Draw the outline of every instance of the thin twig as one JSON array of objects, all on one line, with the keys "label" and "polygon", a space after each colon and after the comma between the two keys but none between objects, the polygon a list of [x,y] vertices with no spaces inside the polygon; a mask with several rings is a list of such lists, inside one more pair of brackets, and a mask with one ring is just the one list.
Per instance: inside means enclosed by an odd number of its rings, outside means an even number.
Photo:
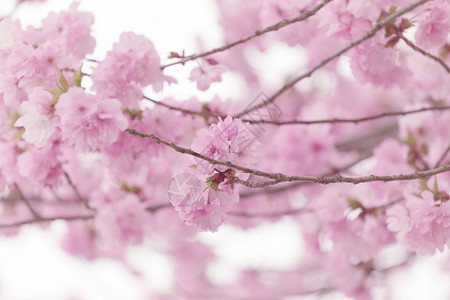
[{"label": "thin twig", "polygon": [[14,184],[15,187],[18,193],[22,200],[25,204],[29,210],[36,219],[40,219],[41,218],[40,214],[36,211],[30,203],[27,197],[23,194],[21,190],[17,184]]},{"label": "thin twig", "polygon": [[0,224],[0,228],[8,228],[20,226],[30,224],[37,223],[50,222],[58,220],[74,221],[77,220],[86,220],[91,219],[95,216],[93,215],[77,215],[73,216],[67,216],[47,217],[41,217],[17,222],[6,224]]},{"label": "thin twig", "polygon": [[310,10],[306,11],[300,15],[294,18],[288,19],[283,20],[279,22],[264,29],[255,31],[254,33],[250,35],[225,45],[208,51],[203,53],[195,54],[185,57],[178,61],[165,65],[161,66],[161,70],[171,66],[179,64],[184,64],[189,61],[204,57],[220,52],[227,50],[236,46],[247,42],[257,37],[269,32],[276,31],[282,28],[291,24],[303,21],[316,14],[320,9],[333,0],[324,0],[315,7]]},{"label": "thin twig", "polygon": [[73,190],[79,202],[84,205],[87,209],[91,210],[94,208],[91,208],[88,202],[83,199],[75,185],[73,183],[71,179],[67,173],[65,171],[64,174],[69,184]]},{"label": "thin twig", "polygon": [[317,120],[305,121],[307,120],[291,120],[283,121],[267,120],[259,119],[261,120],[246,119],[242,119],[243,122],[247,122],[251,124],[260,124],[283,125],[297,125],[295,124],[306,125],[324,124],[335,123],[350,123],[357,124],[363,122],[375,120],[388,117],[402,116],[424,112],[431,111],[440,111],[449,110],[450,106],[435,106],[433,107],[426,107],[407,111],[403,111],[387,112],[366,117],[356,118],[337,118]]},{"label": "thin twig", "polygon": [[146,207],[145,210],[146,210],[152,213],[157,211],[161,209],[172,207],[171,203],[163,203],[165,204],[160,204]]},{"label": "thin twig", "polygon": [[[240,193],[240,199],[242,199],[264,194],[270,195],[279,193],[302,186],[307,185],[312,183],[304,182],[296,182],[292,183],[279,187],[269,187],[261,189]],[[321,176],[331,176],[339,174],[345,171],[359,163],[364,160],[372,156],[372,154],[368,154],[363,156],[362,156],[356,160],[340,168],[335,168],[328,172]]]},{"label": "thin twig", "polygon": [[435,168],[439,167],[446,157],[450,150],[450,145],[449,145],[439,159],[436,163],[434,167]]},{"label": "thin twig", "polygon": [[162,101],[158,101],[153,99],[146,96],[143,96],[144,99],[148,100],[157,105],[159,105],[171,110],[179,111],[185,114],[202,117],[202,118],[207,117],[212,117],[216,118],[221,117],[225,118],[227,116],[219,116],[207,111],[196,111],[183,108],[170,105]]},{"label": "thin twig", "polygon": [[399,33],[398,35],[409,47],[425,56],[435,61],[441,65],[449,74],[450,72],[450,68],[443,60],[436,56],[426,51],[415,44],[405,37],[404,36],[403,34]]},{"label": "thin twig", "polygon": [[348,45],[327,58],[325,59],[309,71],[299,76],[288,82],[281,88],[270,97],[264,101],[257,105],[252,106],[246,109],[240,113],[233,117],[240,117],[274,102],[276,98],[283,94],[287,91],[291,89],[294,85],[303,79],[309,77],[316,71],[335,59],[348,51],[358,45],[372,37],[380,30],[400,16],[406,13],[427,2],[432,0],[419,0],[401,9],[385,18],[374,26],[370,31],[360,38],[354,41]]},{"label": "thin twig", "polygon": [[450,165],[446,165],[436,168],[424,171],[419,171],[407,174],[385,175],[372,175],[357,177],[347,177],[339,175],[318,177],[312,176],[293,176],[280,173],[269,173],[237,165],[229,161],[222,161],[211,158],[187,148],[179,146],[172,142],[169,142],[153,134],[147,134],[130,128],[124,131],[137,137],[148,138],[156,141],[157,143],[165,145],[180,153],[189,155],[206,161],[210,163],[224,166],[250,174],[271,179],[270,181],[262,182],[252,182],[241,180],[238,178],[234,178],[234,182],[252,188],[260,188],[284,182],[296,182],[294,181],[307,182],[320,184],[343,183],[349,183],[356,184],[370,182],[406,181],[426,178],[438,174],[450,171]]},{"label": "thin twig", "polygon": [[299,209],[294,209],[277,212],[265,212],[255,213],[243,212],[233,211],[227,212],[227,214],[233,216],[237,217],[254,218],[271,218],[280,217],[288,215],[296,215],[306,213],[310,213],[314,212],[314,210],[305,208],[301,208]]}]

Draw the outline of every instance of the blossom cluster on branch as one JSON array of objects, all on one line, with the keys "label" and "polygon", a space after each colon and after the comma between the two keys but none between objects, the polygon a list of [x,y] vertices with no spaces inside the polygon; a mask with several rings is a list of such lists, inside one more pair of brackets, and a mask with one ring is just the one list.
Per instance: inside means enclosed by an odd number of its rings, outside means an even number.
[{"label": "blossom cluster on branch", "polygon": [[[19,234],[21,226],[29,224],[46,228],[53,220],[66,220],[67,230],[60,244],[67,252],[91,260],[108,257],[124,261],[127,247],[149,242],[175,261],[177,288],[172,293],[153,295],[159,299],[281,299],[290,295],[338,293],[357,299],[373,299],[376,289],[384,285],[395,265],[387,265],[379,259],[389,247],[399,247],[403,252],[402,267],[418,256],[431,255],[450,246],[450,141],[448,132],[450,96],[450,0],[379,0],[375,1],[345,0],[215,0],[220,13],[219,23],[224,29],[223,46],[189,55],[171,50],[167,58],[146,36],[130,32],[122,33],[103,59],[90,57],[97,43],[92,31],[94,15],[79,9],[80,3],[75,2],[66,11],[48,14],[39,28],[22,26],[19,20],[7,17],[0,20],[0,189],[4,191],[0,204],[0,229],[5,236]],[[289,271],[243,270],[236,280],[225,287],[215,285],[205,272],[214,257],[207,245],[195,238],[198,231],[217,231],[224,223],[246,229],[287,216],[296,222],[306,243],[303,259]],[[264,77],[252,63],[252,53],[266,55],[275,46],[296,51],[306,62],[293,73],[286,73],[282,85],[276,88],[266,86]],[[223,83],[222,79],[231,74],[246,84],[238,99],[221,99],[217,96],[205,103],[196,98],[170,99],[164,93],[180,82],[190,81],[201,93]],[[166,71],[175,66],[190,69],[188,78],[168,76]],[[156,99],[146,96],[150,86]],[[389,300],[389,289],[384,289],[385,297]]]}]

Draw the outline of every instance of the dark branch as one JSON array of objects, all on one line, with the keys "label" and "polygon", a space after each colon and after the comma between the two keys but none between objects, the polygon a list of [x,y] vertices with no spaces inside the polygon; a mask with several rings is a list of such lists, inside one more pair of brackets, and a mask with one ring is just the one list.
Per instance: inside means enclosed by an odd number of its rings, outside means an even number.
[{"label": "dark branch", "polygon": [[417,7],[432,0],[420,0],[409,5],[388,16],[378,23],[368,32],[363,36],[327,58],[321,62],[309,71],[299,76],[288,82],[281,88],[270,97],[264,101],[257,105],[248,108],[233,117],[240,117],[274,102],[276,98],[283,94],[290,89],[297,83],[305,78],[309,77],[316,71],[354,47],[371,38],[380,30],[400,16],[408,12],[413,10]]},{"label": "dark branch", "polygon": [[294,18],[286,19],[268,27],[264,29],[259,30],[248,36],[235,41],[220,47],[211,50],[203,53],[195,54],[185,57],[179,61],[168,64],[161,67],[161,70],[171,66],[179,64],[184,64],[189,61],[204,57],[220,52],[227,50],[236,46],[247,42],[257,37],[269,32],[276,31],[291,24],[303,21],[316,14],[320,9],[333,0],[325,0],[319,4],[315,7],[309,10]]}]

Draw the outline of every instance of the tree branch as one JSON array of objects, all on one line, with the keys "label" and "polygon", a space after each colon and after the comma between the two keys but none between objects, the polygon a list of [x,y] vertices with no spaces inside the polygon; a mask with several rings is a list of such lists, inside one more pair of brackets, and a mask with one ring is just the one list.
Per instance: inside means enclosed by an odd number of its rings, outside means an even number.
[{"label": "tree branch", "polygon": [[449,145],[439,159],[436,163],[434,167],[435,168],[439,167],[446,157],[450,150],[450,145]]},{"label": "tree branch", "polygon": [[265,120],[262,119],[258,120],[246,119],[242,119],[243,122],[247,122],[251,124],[260,124],[283,125],[294,125],[298,124],[305,125],[326,124],[333,123],[352,123],[357,124],[363,122],[375,120],[388,117],[402,116],[419,113],[429,111],[440,111],[449,110],[450,106],[442,106],[438,107],[427,107],[406,111],[386,112],[366,117],[356,118],[339,118],[316,120],[307,121],[305,120],[289,120],[285,121]]},{"label": "tree branch", "polygon": [[374,26],[372,29],[363,36],[342,49],[325,59],[309,71],[299,76],[288,82],[281,88],[270,97],[264,101],[257,105],[255,105],[246,109],[240,113],[234,116],[236,119],[240,117],[274,102],[276,98],[283,94],[290,89],[297,83],[305,78],[310,77],[313,73],[344,53],[372,37],[380,30],[400,16],[408,12],[413,10],[419,6],[432,0],[419,0],[401,9],[385,18]]},{"label": "tree branch", "polygon": [[288,19],[283,20],[262,30],[258,30],[250,35],[225,45],[211,50],[203,53],[195,54],[185,57],[178,61],[165,65],[161,66],[161,70],[171,66],[179,64],[184,64],[189,61],[194,60],[198,58],[204,57],[220,52],[227,50],[236,46],[247,42],[255,38],[264,34],[272,31],[276,31],[291,24],[303,21],[316,14],[320,9],[333,0],[324,0],[315,7],[310,10],[306,11],[300,15],[294,18]]},{"label": "tree branch", "polygon": [[58,220],[74,221],[77,220],[86,220],[91,219],[95,216],[93,215],[76,215],[72,216],[67,216],[47,217],[41,217],[22,221],[6,224],[0,224],[0,229],[3,228],[8,228],[20,226],[30,224],[37,223],[50,222]]},{"label": "tree branch", "polygon": [[65,171],[64,174],[69,184],[73,190],[79,202],[84,205],[87,209],[92,210],[94,209],[90,207],[89,203],[82,198],[78,190],[67,173]]},{"label": "tree branch", "polygon": [[252,218],[271,218],[280,217],[288,215],[296,215],[304,213],[310,213],[314,212],[314,210],[306,208],[301,208],[299,209],[294,209],[277,212],[271,212],[253,213],[243,212],[233,211],[227,212],[227,214],[233,216],[237,217]]},{"label": "tree branch", "polygon": [[436,56],[428,52],[416,45],[405,37],[404,36],[403,34],[399,33],[398,32],[398,37],[404,41],[407,45],[415,51],[420,53],[425,56],[435,61],[441,65],[449,74],[450,72],[450,68],[443,60]]},{"label": "tree branch", "polygon": [[27,207],[34,217],[38,219],[39,218],[41,218],[40,214],[35,210],[29,201],[27,197],[23,194],[21,190],[17,184],[14,184],[15,187],[20,197]]},{"label": "tree branch", "polygon": [[[306,182],[296,182],[280,187],[275,187],[277,188],[270,187],[257,190],[253,190],[246,192],[240,193],[240,199],[247,198],[263,194],[267,194],[269,195],[284,192],[291,189],[306,185],[311,184]],[[372,156],[368,154],[363,156],[352,162],[347,165],[340,168],[335,168],[321,176],[331,176],[336,175],[347,170],[352,167],[364,160]]]},{"label": "tree branch", "polygon": [[210,163],[224,166],[250,174],[271,179],[270,181],[262,182],[248,182],[235,177],[233,182],[241,184],[251,188],[260,188],[284,182],[295,182],[293,181],[307,182],[320,184],[343,183],[349,183],[356,184],[370,182],[406,181],[426,178],[438,174],[450,171],[450,165],[446,165],[436,168],[424,171],[419,171],[408,174],[384,175],[373,175],[358,177],[347,177],[339,175],[318,177],[312,176],[292,176],[279,173],[269,173],[237,165],[229,161],[222,161],[211,158],[187,148],[182,147],[162,139],[153,134],[148,134],[140,132],[134,129],[129,128],[124,132],[140,137],[154,139],[157,143],[165,145],[180,153],[190,155],[206,161]]}]

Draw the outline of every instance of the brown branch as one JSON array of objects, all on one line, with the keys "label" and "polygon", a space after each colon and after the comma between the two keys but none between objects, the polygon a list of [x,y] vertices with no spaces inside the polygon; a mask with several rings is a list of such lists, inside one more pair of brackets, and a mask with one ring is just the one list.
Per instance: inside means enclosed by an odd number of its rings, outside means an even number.
[{"label": "brown branch", "polygon": [[347,183],[357,184],[371,182],[381,182],[404,181],[409,181],[419,179],[424,179],[437,174],[448,172],[450,171],[450,165],[446,165],[439,167],[424,171],[419,171],[407,174],[383,175],[370,175],[358,177],[347,177],[339,175],[324,177],[302,176],[291,176],[278,173],[274,173],[268,178],[273,177],[273,179],[265,182],[252,182],[241,180],[238,178],[234,178],[234,183],[238,183],[246,186],[250,188],[260,188],[284,182],[295,182],[295,181],[316,183],[318,184]]},{"label": "brown branch", "polygon": [[450,145],[449,145],[439,159],[436,163],[434,167],[435,168],[439,167],[446,157],[450,150]]},{"label": "brown branch", "polygon": [[449,74],[450,72],[450,68],[443,60],[436,56],[426,51],[415,44],[409,40],[400,33],[398,33],[398,37],[404,41],[409,47],[427,57],[435,61],[441,65]]},{"label": "brown branch", "polygon": [[87,209],[92,210],[94,209],[90,207],[89,203],[82,198],[78,190],[67,173],[65,171],[64,174],[67,180],[69,185],[70,185],[74,192],[76,196],[78,201],[86,207]]},{"label": "brown branch", "polygon": [[148,100],[157,105],[159,105],[171,110],[179,111],[185,114],[202,117],[202,118],[207,117],[212,117],[216,118],[221,117],[225,118],[227,116],[222,116],[216,115],[211,112],[205,111],[197,111],[186,109],[179,107],[173,106],[163,102],[164,101],[158,101],[153,99],[146,96],[143,96],[144,99]]},{"label": "brown branch", "polygon": [[304,213],[310,213],[314,212],[312,209],[302,208],[298,209],[294,209],[277,212],[273,212],[253,213],[245,212],[231,211],[226,214],[237,217],[252,218],[271,218],[280,217],[288,215],[296,215]]},{"label": "brown branch", "polygon": [[130,128],[124,131],[138,137],[154,139],[157,143],[165,145],[180,153],[189,155],[206,161],[210,163],[224,166],[250,174],[271,179],[271,180],[264,182],[250,182],[234,178],[234,182],[244,185],[251,188],[260,188],[284,182],[295,182],[293,181],[307,182],[320,184],[343,183],[349,183],[356,184],[370,182],[406,181],[426,178],[438,174],[450,171],[450,165],[446,165],[436,168],[424,171],[419,171],[407,174],[385,175],[372,175],[357,177],[346,177],[341,175],[316,177],[314,176],[292,176],[279,173],[269,173],[237,165],[229,161],[222,161],[211,158],[187,148],[182,147],[160,138],[153,134],[147,134]]},{"label": "brown branch", "polygon": [[15,187],[20,197],[27,207],[34,217],[38,219],[39,218],[41,218],[40,214],[34,209],[27,197],[23,194],[21,190],[17,184],[14,184]]},{"label": "brown branch", "polygon": [[291,24],[303,21],[316,14],[320,9],[333,0],[324,0],[315,7],[310,10],[306,11],[300,15],[294,18],[286,19],[268,27],[264,29],[255,31],[254,33],[250,35],[230,43],[203,53],[195,54],[185,57],[178,61],[165,65],[161,66],[161,69],[164,69],[170,66],[181,64],[185,64],[186,62],[194,60],[198,58],[204,57],[220,52],[227,50],[236,46],[244,43],[257,37],[269,32],[276,31],[282,28]]},{"label": "brown branch", "polygon": [[432,0],[419,0],[401,9],[385,18],[374,26],[372,29],[363,36],[325,59],[309,71],[299,76],[288,82],[281,88],[270,97],[264,101],[257,105],[248,108],[233,117],[240,117],[274,102],[276,98],[283,94],[290,89],[297,83],[305,78],[309,77],[316,71],[354,47],[371,38],[380,30],[400,16],[408,12],[413,10],[417,7]]},{"label": "brown branch", "polygon": [[[270,187],[257,190],[253,190],[246,192],[240,193],[240,199],[246,198],[263,194],[269,195],[284,192],[291,189],[306,185],[311,184],[306,182],[296,182],[284,186],[273,188],[275,187]],[[372,156],[371,154],[367,154],[350,163],[347,165],[340,168],[335,168],[328,172],[321,176],[331,176],[339,174],[345,171],[359,163],[364,160]]]},{"label": "brown branch", "polygon": [[172,207],[171,203],[163,203],[165,204],[160,204],[146,207],[145,210],[146,210],[152,213],[157,211],[161,209]]},{"label": "brown branch", "polygon": [[73,216],[67,216],[47,217],[41,217],[22,221],[6,224],[0,224],[0,228],[8,228],[20,226],[30,224],[37,223],[50,222],[58,220],[74,221],[77,220],[86,220],[91,219],[95,216],[93,215],[77,215]]},{"label": "brown branch", "polygon": [[243,122],[247,122],[251,124],[259,124],[282,125],[293,125],[297,124],[306,125],[325,124],[334,123],[350,123],[357,124],[363,122],[375,120],[388,117],[402,116],[424,112],[429,111],[440,111],[449,110],[450,106],[442,106],[436,107],[426,107],[407,111],[403,111],[387,112],[366,117],[356,118],[339,118],[316,120],[307,121],[305,120],[289,120],[285,121],[265,120],[262,119],[258,120],[246,119],[242,119]]}]

